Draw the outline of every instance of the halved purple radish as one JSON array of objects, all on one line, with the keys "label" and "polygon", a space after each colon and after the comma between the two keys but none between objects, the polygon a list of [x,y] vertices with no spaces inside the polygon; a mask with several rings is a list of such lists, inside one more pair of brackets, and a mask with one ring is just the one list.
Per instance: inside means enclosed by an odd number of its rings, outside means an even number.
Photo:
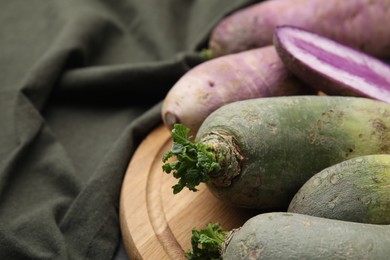
[{"label": "halved purple radish", "polygon": [[289,70],[299,78],[310,86],[329,95],[356,96],[361,96],[383,101],[390,103],[390,66],[384,62],[374,57],[325,37],[297,27],[289,26],[280,26],[275,29],[274,44],[281,59]]}]

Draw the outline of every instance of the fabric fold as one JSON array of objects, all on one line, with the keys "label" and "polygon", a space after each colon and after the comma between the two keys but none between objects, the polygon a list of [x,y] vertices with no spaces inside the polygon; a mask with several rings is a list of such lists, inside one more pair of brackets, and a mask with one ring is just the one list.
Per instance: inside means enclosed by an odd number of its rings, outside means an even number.
[{"label": "fabric fold", "polygon": [[154,1],[118,0],[60,0],[56,1],[34,0],[5,0],[0,11],[0,137],[0,259],[113,259],[120,240],[119,213],[119,200],[122,181],[131,158],[141,141],[156,127],[162,123],[160,113],[162,100],[177,80],[193,67],[205,61],[200,52],[207,44],[207,38],[213,26],[229,12],[255,1],[221,0],[216,1],[202,0],[193,1],[173,0]]}]

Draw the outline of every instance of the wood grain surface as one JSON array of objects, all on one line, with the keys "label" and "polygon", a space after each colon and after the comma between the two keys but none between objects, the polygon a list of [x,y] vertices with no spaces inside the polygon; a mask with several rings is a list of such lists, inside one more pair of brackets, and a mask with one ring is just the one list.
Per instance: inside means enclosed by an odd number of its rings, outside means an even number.
[{"label": "wood grain surface", "polygon": [[172,176],[161,171],[162,163],[161,159],[164,153],[170,149],[172,144],[169,130],[164,126],[160,126],[153,131],[139,146],[128,167],[122,186],[120,204],[120,221],[122,234],[125,247],[130,259],[185,259],[185,251],[191,248],[190,241],[192,228],[203,228],[210,222],[219,222],[227,230],[241,226],[246,220],[255,214],[253,211],[235,208],[227,205],[218,200],[210,193],[205,185],[201,185],[198,192],[192,192],[186,189],[179,194],[173,195],[171,187],[178,181]]}]

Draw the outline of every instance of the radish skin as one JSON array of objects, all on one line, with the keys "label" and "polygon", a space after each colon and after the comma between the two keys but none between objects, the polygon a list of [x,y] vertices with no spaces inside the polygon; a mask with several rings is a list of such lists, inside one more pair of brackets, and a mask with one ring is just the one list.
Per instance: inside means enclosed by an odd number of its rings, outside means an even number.
[{"label": "radish skin", "polygon": [[288,26],[281,26],[276,28],[274,42],[276,48],[279,55],[286,66],[292,73],[312,87],[329,95],[357,96],[368,97],[390,103],[390,66],[379,59],[317,34],[300,28]]},{"label": "radish skin", "polygon": [[[366,98],[333,96],[293,96],[260,98],[234,102],[218,109],[208,116],[199,129],[194,142],[189,142],[184,129],[178,125],[172,130],[173,146],[163,157],[163,171],[180,180],[173,188],[175,194],[185,187],[195,191],[200,182],[206,183],[211,192],[222,201],[235,206],[262,209],[286,209],[294,196],[306,181],[321,170],[350,158],[372,154],[390,154],[390,104]],[[178,160],[171,162],[166,160],[174,155]]]},{"label": "radish skin", "polygon": [[216,25],[210,37],[209,47],[213,56],[219,56],[259,47],[271,45],[275,27],[279,25],[291,25],[300,27],[320,34],[379,58],[390,58],[390,31],[387,26],[390,22],[390,1],[385,0],[283,0],[267,0],[237,11],[228,16]]},{"label": "radish skin", "polygon": [[290,203],[287,211],[291,212],[326,218],[333,219],[356,222],[374,224],[390,224],[390,154],[377,154],[357,157],[331,166],[314,175],[304,184],[296,194]]},{"label": "radish skin", "polygon": [[310,94],[314,93],[313,89],[307,86],[288,71],[280,59],[273,46],[267,46],[267,47],[255,49],[210,60],[199,65],[187,72],[171,89],[167,94],[163,102],[162,111],[162,118],[165,125],[171,129],[175,123],[180,123],[185,125],[191,129],[192,135],[196,134],[198,129],[207,116],[220,107],[231,102],[262,97],[280,96]]},{"label": "radish skin", "polygon": [[352,259],[388,259],[390,252],[390,225],[378,225],[357,223],[317,217],[293,213],[276,212],[268,213],[260,214],[250,219],[240,228],[233,231],[230,235],[230,240],[226,240],[226,245],[223,247],[222,258],[226,260],[249,259]]}]

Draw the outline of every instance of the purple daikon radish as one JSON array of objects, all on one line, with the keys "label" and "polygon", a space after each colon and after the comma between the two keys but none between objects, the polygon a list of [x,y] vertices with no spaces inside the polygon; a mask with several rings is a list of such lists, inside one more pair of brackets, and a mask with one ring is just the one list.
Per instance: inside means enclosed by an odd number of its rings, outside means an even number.
[{"label": "purple daikon radish", "polygon": [[357,96],[366,97],[390,103],[390,67],[387,63],[372,56],[323,36],[300,28],[286,25],[277,27],[275,31],[274,42],[277,51],[281,59],[289,70],[295,75],[310,86],[329,95]]},{"label": "purple daikon radish", "polygon": [[200,64],[190,70],[180,78],[167,94],[163,102],[162,113],[162,117],[163,121],[168,128],[172,129],[175,123],[182,123],[191,129],[191,135],[194,135],[206,117],[218,108],[226,104],[241,100],[264,97],[296,95],[314,93],[312,89],[304,84],[289,72],[280,59],[273,45],[261,48],[255,49],[239,53],[228,55],[213,59]]},{"label": "purple daikon radish", "polygon": [[215,57],[272,44],[273,34],[276,26],[285,25],[292,25],[318,33],[379,58],[390,58],[390,0],[268,0],[259,2],[238,10],[232,13],[220,21],[215,27],[211,34],[209,44],[211,55]]}]

